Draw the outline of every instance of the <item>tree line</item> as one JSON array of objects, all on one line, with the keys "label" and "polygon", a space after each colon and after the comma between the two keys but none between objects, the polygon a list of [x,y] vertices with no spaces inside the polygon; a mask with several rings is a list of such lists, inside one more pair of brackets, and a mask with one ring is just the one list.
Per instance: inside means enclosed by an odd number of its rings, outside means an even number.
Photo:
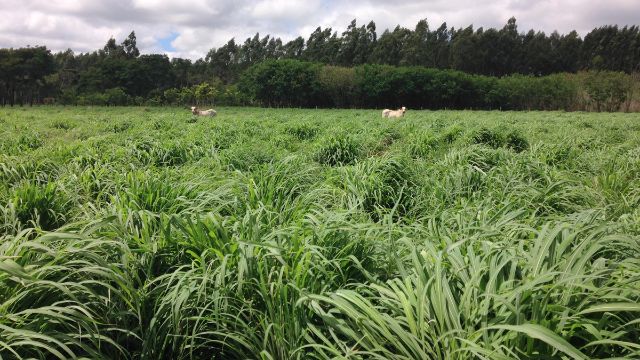
[{"label": "tree line", "polygon": [[239,92],[258,105],[273,107],[343,107],[376,108],[396,106],[406,106],[413,109],[463,109],[550,110],[629,111],[635,98],[634,93],[640,79],[622,72],[602,71],[581,72],[576,74],[562,73],[540,76],[514,74],[501,77],[471,74],[455,70],[430,68],[416,66],[408,67],[373,64],[366,64],[353,67],[342,67],[289,59],[285,60],[269,60],[253,66],[243,73],[239,82]]},{"label": "tree line", "polygon": [[373,65],[386,65],[403,68],[418,67],[498,77],[516,74],[539,77],[559,73],[574,73],[585,70],[624,72],[628,74],[640,71],[640,31],[638,26],[605,26],[594,29],[582,38],[574,31],[562,35],[556,32],[548,34],[538,31],[519,32],[515,19],[511,18],[502,28],[449,28],[446,23],[432,29],[426,20],[419,21],[413,30],[398,26],[391,30],[387,29],[379,37],[374,22],[360,26],[354,19],[342,34],[330,28],[318,28],[305,40],[302,36],[285,43],[279,38],[257,34],[240,43],[231,38],[224,46],[211,49],[205,57],[195,61],[179,58],[170,59],[164,54],[139,54],[134,31],[118,45],[115,39],[109,39],[103,48],[93,52],[77,54],[70,50],[53,54],[44,46],[0,50],[0,103],[4,105],[44,103],[120,105],[125,104],[208,103],[214,101],[232,104],[251,100],[237,86],[245,72],[253,66],[271,60],[294,60],[331,66],[342,69]]}]

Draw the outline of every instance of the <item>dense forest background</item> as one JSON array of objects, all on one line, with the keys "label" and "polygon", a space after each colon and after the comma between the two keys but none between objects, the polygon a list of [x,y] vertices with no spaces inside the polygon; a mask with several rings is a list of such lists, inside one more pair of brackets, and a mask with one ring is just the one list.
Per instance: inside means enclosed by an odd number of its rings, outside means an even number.
[{"label": "dense forest background", "polygon": [[300,37],[285,43],[281,39],[257,34],[240,44],[231,39],[223,47],[211,49],[205,58],[194,61],[157,54],[139,54],[134,31],[120,43],[111,37],[101,50],[77,54],[70,50],[54,54],[44,46],[0,50],[0,102],[1,106],[49,103],[76,105],[172,105],[205,104],[324,107],[381,107],[405,105],[414,108],[550,109],[611,111],[639,109],[636,97],[640,67],[640,32],[638,26],[605,26],[594,29],[582,38],[574,31],[564,34],[535,31],[520,32],[512,17],[502,29],[448,28],[446,23],[434,29],[423,19],[412,30],[398,26],[378,36],[375,22],[359,26],[354,19],[342,34],[318,27],[307,39]]}]

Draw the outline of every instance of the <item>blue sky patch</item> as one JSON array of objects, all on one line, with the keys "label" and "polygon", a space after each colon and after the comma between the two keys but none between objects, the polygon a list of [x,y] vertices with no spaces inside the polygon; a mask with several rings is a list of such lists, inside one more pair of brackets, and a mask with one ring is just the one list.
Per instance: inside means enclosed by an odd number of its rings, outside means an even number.
[{"label": "blue sky patch", "polygon": [[159,38],[158,43],[163,51],[172,52],[176,51],[176,50],[171,44],[171,42],[175,40],[179,35],[179,33],[173,32],[166,37],[160,39]]}]

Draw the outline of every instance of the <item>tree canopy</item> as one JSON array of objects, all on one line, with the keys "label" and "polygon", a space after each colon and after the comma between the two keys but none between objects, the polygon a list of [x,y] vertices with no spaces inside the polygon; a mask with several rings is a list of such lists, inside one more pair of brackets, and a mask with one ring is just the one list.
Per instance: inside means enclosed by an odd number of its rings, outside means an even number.
[{"label": "tree canopy", "polygon": [[269,35],[262,36],[258,33],[242,42],[231,39],[223,46],[211,49],[205,57],[195,61],[179,58],[170,59],[164,54],[140,54],[134,30],[120,44],[112,37],[97,51],[77,54],[70,50],[53,54],[44,46],[15,49],[0,49],[0,103],[4,105],[42,102],[45,97],[69,98],[96,93],[103,93],[110,89],[120,89],[131,98],[149,99],[172,88],[193,87],[201,83],[230,85],[235,84],[249,67],[270,60],[293,59],[334,66],[351,67],[369,64],[408,66],[455,70],[475,75],[504,76],[514,74],[541,76],[557,73],[585,70],[604,70],[631,73],[640,71],[640,32],[638,26],[619,27],[615,25],[602,26],[592,30],[582,39],[575,30],[566,34],[550,33],[532,30],[521,32],[514,17],[501,28],[449,28],[445,22],[435,28],[425,19],[419,21],[412,30],[397,25],[393,30],[385,29],[378,37],[378,29],[373,21],[361,25],[354,19],[341,34],[330,28],[317,27],[306,39],[300,36],[287,42]]}]

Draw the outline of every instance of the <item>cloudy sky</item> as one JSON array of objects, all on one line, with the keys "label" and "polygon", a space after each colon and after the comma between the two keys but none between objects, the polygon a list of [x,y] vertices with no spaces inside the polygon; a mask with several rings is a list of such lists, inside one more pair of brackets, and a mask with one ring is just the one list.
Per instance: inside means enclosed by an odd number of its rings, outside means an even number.
[{"label": "cloudy sky", "polygon": [[135,30],[140,50],[144,53],[165,53],[174,56],[196,59],[205,55],[210,48],[221,46],[234,36],[239,43],[258,32],[262,35],[271,34],[286,41],[301,35],[306,38],[317,26],[330,27],[341,33],[354,17],[360,24],[375,20],[379,32],[397,25],[413,28],[420,19],[426,18],[433,29],[446,20],[449,27],[465,27],[472,24],[476,27],[502,27],[511,16],[516,17],[520,32],[531,28],[549,33],[556,29],[562,33],[575,29],[583,36],[594,27],[608,24],[629,25],[640,25],[640,0],[389,0],[234,0],[0,0],[0,47],[20,47],[28,45],[44,45],[55,51],[70,48],[77,52],[92,51],[102,47],[110,36],[121,42],[131,30]]}]

